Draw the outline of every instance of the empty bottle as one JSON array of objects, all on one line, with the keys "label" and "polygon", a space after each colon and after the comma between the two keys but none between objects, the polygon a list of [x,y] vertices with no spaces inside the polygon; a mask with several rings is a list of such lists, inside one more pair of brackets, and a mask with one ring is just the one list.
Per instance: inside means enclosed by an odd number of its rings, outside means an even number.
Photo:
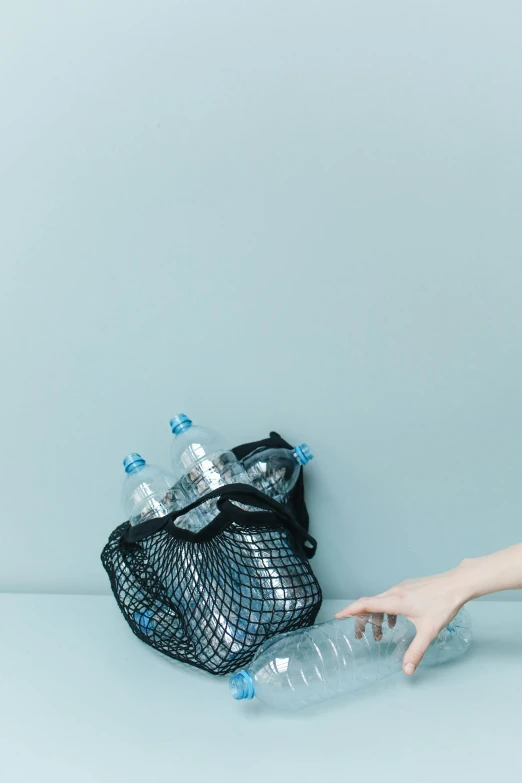
[{"label": "empty bottle", "polygon": [[286,502],[299,477],[301,467],[313,459],[313,455],[307,444],[303,443],[293,449],[267,448],[261,447],[243,459],[243,464],[250,480],[255,487],[269,495],[276,500],[282,503]]},{"label": "empty bottle", "polygon": [[[173,491],[174,478],[170,473],[156,466],[150,465],[137,453],[131,453],[123,460],[126,476],[122,486],[121,499],[124,512],[131,525],[137,525],[150,519],[164,516],[174,509],[176,505],[175,495]],[[116,589],[124,611],[133,616],[136,624],[145,635],[150,635],[162,620],[164,624],[167,617],[172,618],[172,612],[158,601],[152,601],[152,608],[144,609],[150,603],[141,586],[127,566],[123,563],[116,570]],[[144,543],[145,556],[148,548]]]},{"label": "empty bottle", "polygon": [[123,460],[126,476],[122,486],[121,499],[124,512],[132,525],[136,525],[153,518],[165,516],[176,507],[176,495],[173,489],[174,477],[168,472],[156,466],[147,464],[145,460],[137,453],[131,453]]},{"label": "empty bottle", "polygon": [[157,646],[168,645],[177,632],[182,639],[184,630],[180,621],[179,614],[167,606],[159,601],[154,601],[153,608],[134,613],[134,619],[139,629],[144,635],[149,637]]},{"label": "empty bottle", "polygon": [[[264,600],[272,601],[280,581],[283,593],[283,579],[274,567],[266,547],[260,547],[256,539],[256,531],[244,531],[245,552],[249,547],[255,551],[259,571],[270,581],[269,590],[264,590],[259,573],[250,574],[246,567],[234,568],[230,562],[227,568],[214,567],[210,596],[207,579],[182,579],[177,586],[175,598],[184,615],[187,628],[198,655],[216,665],[234,658],[247,646],[255,647],[264,634]],[[235,456],[224,438],[212,430],[194,425],[186,415],[180,414],[170,421],[174,438],[171,448],[171,458],[176,490],[183,496],[185,505],[224,485],[239,483],[251,484],[243,465]],[[217,513],[216,499],[210,499],[177,520],[176,524],[196,532],[210,523]],[[215,595],[220,596],[225,608],[220,610]],[[292,565],[285,567],[290,574]],[[249,507],[237,502],[243,508]]]},{"label": "empty bottle", "polygon": [[[381,640],[376,642],[371,622],[360,640],[355,637],[355,617],[343,618],[274,637],[261,647],[248,670],[242,670],[230,679],[230,687],[233,697],[238,700],[256,698],[274,708],[285,710],[297,710],[342,694],[354,692],[401,670],[403,656],[415,636],[415,626],[403,617],[397,617],[395,626],[390,628],[388,624],[383,623]],[[460,656],[467,650],[471,640],[471,623],[468,613],[462,609],[453,620],[430,645],[421,663],[423,667],[445,662]]]},{"label": "empty bottle", "polygon": [[[174,439],[171,446],[171,462],[177,490],[183,498],[185,506],[211,491],[227,484],[237,483],[252,484],[243,466],[237,459],[230,447],[222,436],[210,429],[193,425],[192,421],[183,413],[171,418],[170,424]],[[175,522],[180,526],[188,528],[195,532],[206,526],[218,513],[215,499],[206,502]]]}]

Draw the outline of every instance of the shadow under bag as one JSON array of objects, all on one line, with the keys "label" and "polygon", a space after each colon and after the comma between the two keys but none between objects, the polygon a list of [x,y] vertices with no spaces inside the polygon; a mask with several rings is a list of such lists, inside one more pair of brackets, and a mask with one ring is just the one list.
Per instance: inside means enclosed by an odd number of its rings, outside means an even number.
[{"label": "shadow under bag", "polygon": [[[302,473],[287,503],[282,504],[248,484],[229,484],[208,493],[184,508],[134,526],[127,522],[114,529],[102,553],[102,562],[109,576],[113,593],[124,616],[132,630],[139,638],[161,653],[214,674],[224,675],[247,665],[261,645],[275,634],[307,626],[314,622],[322,600],[321,590],[308,561],[316,552],[316,541],[307,531],[308,523]],[[208,525],[196,533],[177,526],[174,521],[212,498],[216,498],[218,514]],[[271,438],[234,449],[240,459],[259,447],[288,448],[288,444],[273,432]]]}]

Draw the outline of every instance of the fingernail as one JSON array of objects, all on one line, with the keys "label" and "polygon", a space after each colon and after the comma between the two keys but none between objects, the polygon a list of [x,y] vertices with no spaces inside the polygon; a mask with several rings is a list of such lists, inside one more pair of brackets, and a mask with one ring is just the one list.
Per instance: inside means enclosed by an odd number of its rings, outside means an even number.
[{"label": "fingernail", "polygon": [[406,674],[412,676],[415,671],[415,665],[411,663],[409,663],[405,665],[404,669]]}]

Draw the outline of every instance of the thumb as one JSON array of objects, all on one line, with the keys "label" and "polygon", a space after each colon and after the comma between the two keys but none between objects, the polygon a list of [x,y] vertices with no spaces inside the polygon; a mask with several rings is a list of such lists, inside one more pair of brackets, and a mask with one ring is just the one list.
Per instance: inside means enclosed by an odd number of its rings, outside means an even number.
[{"label": "thumb", "polygon": [[428,632],[423,630],[417,630],[416,635],[405,654],[403,660],[403,671],[410,676],[414,674],[422,659],[434,636]]}]

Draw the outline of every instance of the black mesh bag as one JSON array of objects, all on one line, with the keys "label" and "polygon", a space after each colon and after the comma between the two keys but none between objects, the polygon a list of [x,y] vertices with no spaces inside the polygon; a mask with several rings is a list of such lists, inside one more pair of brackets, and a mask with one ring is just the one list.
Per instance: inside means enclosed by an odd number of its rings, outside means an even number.
[{"label": "black mesh bag", "polygon": [[[313,624],[321,604],[321,590],[308,561],[315,554],[316,542],[296,518],[293,495],[284,506],[248,484],[231,484],[206,494],[193,503],[164,517],[133,526],[127,522],[115,529],[102,553],[102,560],[119,606],[132,631],[143,641],[162,653],[215,674],[225,674],[247,665],[263,642],[275,634]],[[213,497],[217,499],[218,515],[198,533],[178,527],[174,521]],[[293,492],[300,497],[297,484]]]}]

